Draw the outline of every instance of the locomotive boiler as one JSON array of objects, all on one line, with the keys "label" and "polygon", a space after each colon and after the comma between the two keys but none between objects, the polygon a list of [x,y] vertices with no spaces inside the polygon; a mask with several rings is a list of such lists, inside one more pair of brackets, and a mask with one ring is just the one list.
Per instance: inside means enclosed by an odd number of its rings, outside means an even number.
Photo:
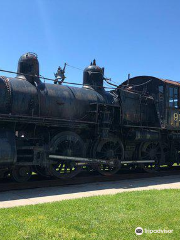
[{"label": "locomotive boiler", "polygon": [[[116,173],[122,168],[142,168],[149,172],[159,169],[160,165],[171,165],[179,162],[179,142],[180,138],[179,125],[179,83],[147,76],[143,76],[132,78],[115,87],[110,91],[106,91],[104,84],[104,69],[97,66],[95,60],[84,70],[82,87],[72,87],[61,82],[59,84],[43,83],[39,74],[39,62],[36,54],[28,53],[21,56],[18,63],[18,70],[16,78],[0,77],[0,176],[4,177],[10,174],[13,179],[19,182],[26,181],[30,178],[33,171],[44,176],[51,176],[61,178],[69,178],[91,168],[105,175],[110,175]],[[58,83],[57,79],[53,83]]]},{"label": "locomotive boiler", "polygon": [[16,78],[0,77],[0,111],[2,114],[19,115],[35,117],[58,118],[68,120],[76,120],[84,118],[91,103],[100,103],[113,104],[114,99],[112,95],[104,91],[103,86],[103,78],[102,69],[98,67],[94,64],[85,69],[84,73],[83,86],[82,88],[51,84],[44,84],[35,76],[39,76],[39,66],[37,58],[35,55],[29,53],[22,56],[19,61],[18,70],[21,74],[18,74]]}]

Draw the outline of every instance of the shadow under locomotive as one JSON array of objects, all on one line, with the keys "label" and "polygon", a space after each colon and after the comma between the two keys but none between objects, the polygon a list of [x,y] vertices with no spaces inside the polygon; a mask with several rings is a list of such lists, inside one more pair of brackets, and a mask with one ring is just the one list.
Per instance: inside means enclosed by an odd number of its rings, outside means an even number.
[{"label": "shadow under locomotive", "polygon": [[[56,201],[61,200],[61,196],[63,196],[68,199],[70,195],[76,195],[76,198],[97,195],[106,194],[114,194],[119,192],[123,192],[127,190],[138,190],[161,189],[180,189],[177,185],[180,181],[179,175],[174,176],[170,176],[146,178],[136,179],[130,179],[118,181],[99,182],[95,182],[76,185],[57,186],[40,188],[31,189],[17,190],[7,192],[0,192],[0,209],[4,202],[13,204],[13,201],[19,200],[26,201],[26,200],[30,201],[37,198],[41,199],[42,198],[50,197],[54,198]],[[55,199],[58,195],[60,197],[59,199]],[[86,195],[86,193],[90,193],[90,195]],[[25,201],[22,205],[26,205]],[[33,200],[31,204],[34,204]]]},{"label": "shadow under locomotive", "polygon": [[83,71],[83,84],[82,88],[66,86],[62,84],[46,84],[41,82],[39,78],[39,63],[36,55],[32,53],[26,53],[20,59],[18,65],[18,75],[14,78],[0,77],[0,174],[2,178],[9,174],[18,182],[28,181],[33,171],[44,176],[53,176],[59,178],[70,178],[75,176],[83,170],[94,169],[104,175],[113,175],[122,167],[131,168],[142,168],[148,171],[157,171],[161,165],[168,165],[179,164],[180,154],[180,129],[179,124],[180,118],[179,99],[180,83],[147,76],[133,77],[109,92],[105,91],[104,84],[104,69],[97,66],[95,61]]}]

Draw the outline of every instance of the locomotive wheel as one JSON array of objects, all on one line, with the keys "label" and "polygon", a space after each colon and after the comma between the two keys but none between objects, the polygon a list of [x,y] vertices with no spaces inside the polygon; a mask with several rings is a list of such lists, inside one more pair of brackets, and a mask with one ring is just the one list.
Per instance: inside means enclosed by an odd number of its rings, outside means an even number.
[{"label": "locomotive wheel", "polygon": [[31,166],[15,166],[11,171],[11,177],[14,181],[19,182],[25,182],[29,180],[31,178],[32,174],[32,170]]},{"label": "locomotive wheel", "polygon": [[[76,157],[84,157],[85,150],[84,143],[80,137],[75,133],[71,132],[65,132],[58,134],[53,140],[52,138],[51,144],[52,152],[57,155],[63,156]],[[60,160],[58,160],[57,163],[51,165],[49,170],[51,175],[57,178],[61,178],[65,179],[74,177],[75,176],[82,171],[82,166],[78,165],[78,163],[74,161]]]},{"label": "locomotive wheel", "polygon": [[146,143],[142,143],[140,147],[140,153],[139,151],[140,158],[142,161],[145,160],[154,160],[154,162],[152,163],[142,163],[140,166],[147,172],[154,172],[159,171],[160,167],[160,163],[164,160],[164,154],[162,144],[159,142],[144,142]]},{"label": "locomotive wheel", "polygon": [[124,157],[124,148],[122,143],[120,139],[118,139],[115,137],[111,137],[110,139],[106,140],[101,140],[96,143],[93,150],[93,157],[99,159],[111,160],[115,160],[115,166],[111,166],[103,164],[98,165],[96,169],[97,169],[97,171],[103,175],[108,176],[112,175],[116,173],[120,170],[121,166],[121,161]]}]

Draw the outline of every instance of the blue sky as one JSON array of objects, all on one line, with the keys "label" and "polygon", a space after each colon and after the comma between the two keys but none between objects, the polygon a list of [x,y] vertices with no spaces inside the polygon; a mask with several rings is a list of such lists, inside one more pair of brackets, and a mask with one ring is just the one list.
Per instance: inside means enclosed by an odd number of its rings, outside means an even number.
[{"label": "blue sky", "polygon": [[[150,75],[180,81],[180,0],[69,0],[18,0],[14,1],[10,0],[0,0],[0,7],[1,11],[0,18],[0,69],[16,70],[19,57],[24,53],[29,51],[37,53],[39,58],[41,75],[48,77],[53,78],[58,66],[63,66],[64,62],[82,69],[89,65],[90,61],[96,58],[98,65],[105,67],[105,75],[112,78],[113,81],[120,83],[127,78],[129,72],[131,76],[144,75]],[[66,71],[67,81],[82,83],[82,71],[67,67]]]}]

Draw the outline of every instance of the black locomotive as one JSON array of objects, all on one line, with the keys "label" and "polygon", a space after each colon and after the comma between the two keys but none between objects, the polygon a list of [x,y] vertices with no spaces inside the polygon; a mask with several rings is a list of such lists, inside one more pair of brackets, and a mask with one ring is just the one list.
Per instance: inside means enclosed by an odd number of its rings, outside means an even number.
[{"label": "black locomotive", "polygon": [[122,167],[130,168],[141,167],[148,171],[158,169],[160,165],[172,165],[179,162],[180,120],[179,99],[180,83],[147,76],[134,77],[129,79],[109,92],[105,91],[104,84],[104,69],[97,66],[95,61],[83,71],[83,84],[82,88],[66,86],[62,84],[44,84],[39,77],[39,63],[36,54],[28,53],[22,55],[18,63],[18,73],[16,78],[0,77],[0,140],[1,144],[0,151],[0,173],[1,177],[11,174],[12,178],[19,182],[28,181],[33,171],[45,176],[54,176],[60,178],[69,178],[90,167],[105,175],[114,174]]}]

